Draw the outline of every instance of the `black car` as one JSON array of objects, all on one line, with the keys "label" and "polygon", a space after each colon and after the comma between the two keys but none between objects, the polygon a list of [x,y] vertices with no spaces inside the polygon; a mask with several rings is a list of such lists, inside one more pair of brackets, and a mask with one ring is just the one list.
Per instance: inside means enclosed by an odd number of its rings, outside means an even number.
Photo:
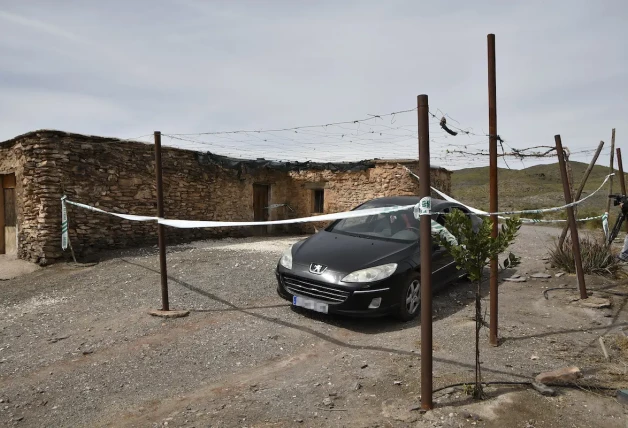
[{"label": "black car", "polygon": [[[292,303],[318,312],[365,316],[392,314],[405,321],[415,318],[419,312],[420,300],[420,268],[419,221],[415,217],[412,209],[338,220],[316,234],[293,245],[279,260],[276,270],[279,295]],[[432,266],[434,290],[465,275],[456,266],[451,256],[433,240]],[[413,196],[376,198],[354,209],[361,210],[383,207],[416,205],[421,198]],[[481,221],[460,204],[432,198],[432,212],[444,213],[457,209],[469,214],[476,228]],[[432,219],[444,226],[444,214],[432,214]]]}]

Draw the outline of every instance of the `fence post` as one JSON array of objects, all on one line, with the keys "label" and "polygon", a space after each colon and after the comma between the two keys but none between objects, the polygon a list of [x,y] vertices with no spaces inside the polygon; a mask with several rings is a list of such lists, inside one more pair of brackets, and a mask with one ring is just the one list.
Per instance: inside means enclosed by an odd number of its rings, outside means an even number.
[{"label": "fence post", "polygon": [[[570,202],[576,201],[575,196],[574,198],[575,192],[575,187],[573,171],[571,167],[570,156],[570,152],[568,147],[564,152],[567,175],[569,183],[570,193],[572,197],[572,201]],[[574,206],[574,217],[577,218],[578,208],[577,206]]]},{"label": "fence post", "polygon": [[[616,150],[619,176],[620,186],[622,195],[626,195],[626,191],[625,178],[623,170],[623,167],[621,153],[621,149],[618,147]],[[626,222],[626,230],[628,233],[628,222]]]},{"label": "fence post", "polygon": [[[496,70],[495,47],[495,34],[488,34],[487,38],[488,44],[488,84],[489,106],[489,175],[490,181],[489,185],[490,207],[490,212],[498,212],[498,179],[497,156],[497,123],[496,100]],[[498,261],[496,257],[490,260],[490,326],[489,343],[494,346],[498,346]],[[496,215],[491,216],[492,224],[491,236],[495,239],[498,235],[498,219]]]},{"label": "fence post", "polygon": [[[597,149],[590,163],[585,172],[577,190],[573,198],[574,202],[575,201],[579,200],[583,191],[585,185],[592,170],[595,165],[604,145],[604,141],[600,141]],[[559,248],[562,248],[569,228],[568,224],[564,226],[559,239]]]},{"label": "fence post", "polygon": [[[613,127],[612,132],[611,144],[610,161],[610,170],[609,174],[613,174],[614,164],[615,142],[615,130]],[[613,193],[613,176],[611,175],[609,179],[609,195]],[[610,212],[610,207],[611,201],[610,197],[607,201],[606,212]]]},{"label": "fence post", "polygon": [[[161,281],[162,311],[169,311],[168,284],[166,257],[166,247],[164,226],[158,222],[158,233],[159,255]],[[157,201],[157,214],[159,218],[164,218],[163,191],[162,166],[161,149],[161,135],[160,131],[154,131],[155,153],[155,165],[156,179]]]},{"label": "fence post", "polygon": [[[432,267],[432,258],[431,214],[421,214],[420,219],[420,241],[421,267],[420,271],[421,337],[421,409],[428,410],[433,409],[432,390],[433,379],[432,374],[433,365],[432,356]],[[418,109],[419,174],[419,194],[421,198],[430,197],[431,193],[430,184],[429,122],[429,104],[427,95],[419,95],[417,99]]]},{"label": "fence post", "polygon": [[621,154],[621,150],[622,149],[618,148],[616,150],[618,167],[618,171],[620,176],[619,178],[620,182],[620,186],[622,195],[626,195],[625,176],[624,178],[622,159]]},{"label": "fence post", "polygon": [[[572,246],[574,257],[580,295],[580,299],[584,299],[588,298],[585,283],[581,257],[579,238],[573,208],[568,206],[567,211],[568,222],[571,233]],[[566,204],[570,204],[572,201],[569,186],[563,149],[560,135],[555,135],[556,150],[558,157],[561,176]]]}]

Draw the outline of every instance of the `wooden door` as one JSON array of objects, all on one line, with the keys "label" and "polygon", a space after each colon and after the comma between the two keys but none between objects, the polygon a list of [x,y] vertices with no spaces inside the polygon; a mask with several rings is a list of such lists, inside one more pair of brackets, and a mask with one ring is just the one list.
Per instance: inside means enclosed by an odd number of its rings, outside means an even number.
[{"label": "wooden door", "polygon": [[17,209],[15,189],[16,183],[15,173],[1,176],[2,180],[2,193],[0,197],[0,254],[17,255]]},{"label": "wooden door", "polygon": [[[267,221],[269,218],[269,212],[268,208],[269,204],[269,198],[270,186],[262,184],[253,184],[253,199],[254,217],[254,221]],[[256,226],[254,229],[254,235],[263,235],[267,234],[268,228],[267,226]]]}]

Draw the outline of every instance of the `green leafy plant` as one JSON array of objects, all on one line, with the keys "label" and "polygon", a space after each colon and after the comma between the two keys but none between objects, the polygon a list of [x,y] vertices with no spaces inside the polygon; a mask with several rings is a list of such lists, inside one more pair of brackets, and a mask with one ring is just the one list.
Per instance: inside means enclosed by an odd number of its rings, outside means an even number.
[{"label": "green leafy plant", "polygon": [[473,395],[474,391],[474,386],[470,384],[465,384],[462,386],[463,392],[466,395]]},{"label": "green leafy plant", "polygon": [[[485,323],[482,312],[481,297],[482,285],[485,267],[489,264],[491,259],[496,258],[507,249],[514,240],[521,225],[521,221],[517,218],[509,218],[501,225],[500,232],[496,238],[491,237],[492,221],[485,217],[478,229],[474,230],[471,218],[459,210],[454,210],[446,218],[445,227],[458,239],[458,245],[453,244],[438,236],[437,239],[440,245],[444,246],[454,259],[458,268],[466,272],[469,279],[475,286],[475,319],[476,323],[475,334],[475,351],[476,355],[475,368],[475,384],[473,392],[474,399],[484,399],[481,375],[479,338],[481,328]],[[503,263],[504,268],[511,268],[519,264],[519,258],[511,253]]]}]

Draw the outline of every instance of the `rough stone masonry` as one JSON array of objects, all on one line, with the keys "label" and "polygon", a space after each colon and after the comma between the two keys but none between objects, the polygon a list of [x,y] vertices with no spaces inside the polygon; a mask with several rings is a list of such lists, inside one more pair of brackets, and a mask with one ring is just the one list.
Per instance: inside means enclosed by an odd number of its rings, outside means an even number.
[{"label": "rough stone masonry", "polygon": [[[65,195],[71,200],[114,212],[154,216],[156,211],[156,194],[153,145],[143,143],[45,130],[22,135],[0,144],[0,174],[15,173],[18,228],[18,257],[44,265],[67,256],[61,250],[61,196]],[[418,162],[405,160],[376,160],[359,170],[339,170],[312,168],[277,169],[270,167],[249,167],[236,169],[205,161],[201,153],[164,146],[162,154],[165,210],[165,217],[189,220],[253,221],[253,184],[259,183],[269,185],[269,204],[288,204],[293,211],[284,206],[269,210],[269,220],[300,217],[313,215],[313,190],[322,189],[324,193],[324,213],[346,211],[374,197],[418,194],[418,182],[409,175],[403,166],[418,172]],[[97,250],[156,244],[156,225],[150,222],[133,222],[69,206],[70,240],[79,257]],[[250,235],[254,230],[248,228],[181,229],[166,228],[168,243],[218,237]],[[445,192],[450,193],[450,172],[442,168],[432,168],[432,185]],[[318,224],[309,224],[268,227],[268,233],[311,233]]]}]

